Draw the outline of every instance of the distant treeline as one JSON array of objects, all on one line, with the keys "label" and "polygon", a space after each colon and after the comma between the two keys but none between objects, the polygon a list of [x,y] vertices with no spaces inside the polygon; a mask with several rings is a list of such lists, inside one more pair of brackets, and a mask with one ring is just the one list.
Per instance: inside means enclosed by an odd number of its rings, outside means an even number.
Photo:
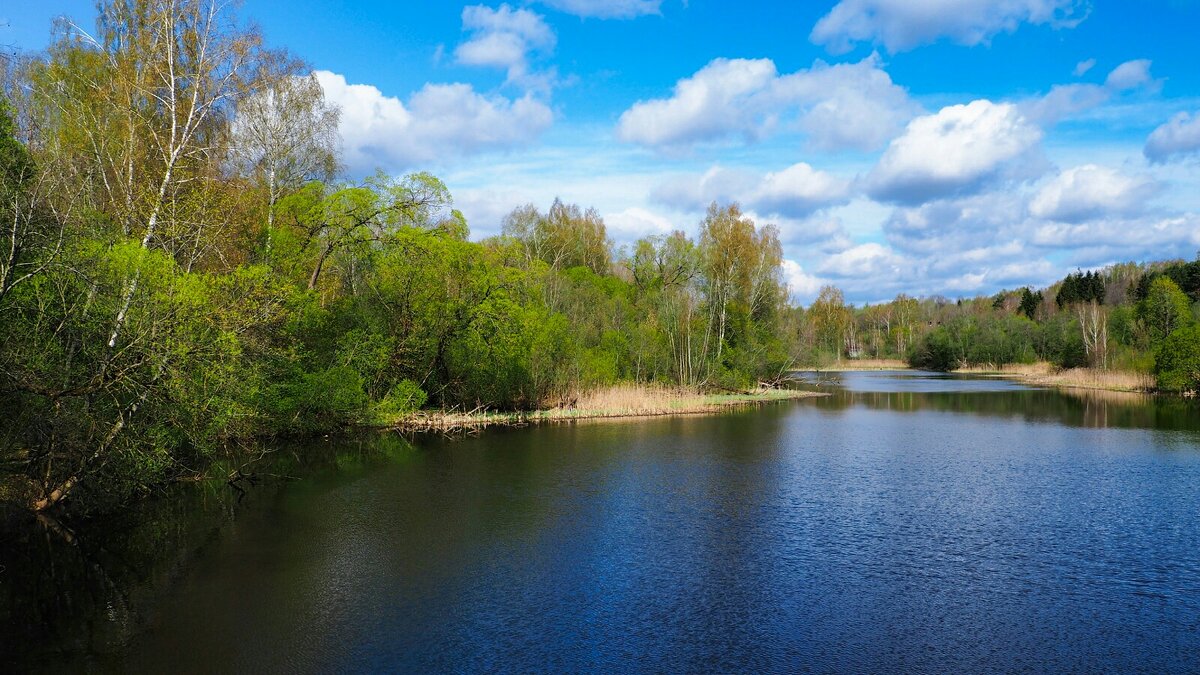
[{"label": "distant treeline", "polygon": [[860,307],[847,306],[839,290],[828,286],[796,322],[799,327],[798,355],[802,363],[819,364],[844,358],[903,358],[914,366],[945,371],[974,366],[1002,367],[1009,364],[1045,361],[1064,368],[1085,367],[1155,373],[1161,390],[1194,391],[1200,384],[1200,260],[1115,265],[1098,271],[1076,272],[1045,289],[1022,288],[987,297],[953,301],[938,297],[919,300],[903,295],[890,302]]}]

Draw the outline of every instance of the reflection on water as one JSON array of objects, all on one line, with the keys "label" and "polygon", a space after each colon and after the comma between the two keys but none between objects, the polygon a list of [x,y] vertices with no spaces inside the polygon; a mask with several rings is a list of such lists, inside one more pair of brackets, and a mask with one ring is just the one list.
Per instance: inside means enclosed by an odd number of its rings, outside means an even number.
[{"label": "reflection on water", "polygon": [[1200,431],[1200,408],[1195,402],[1175,397],[1156,397],[1144,394],[1084,389],[1055,389],[1035,387],[1003,379],[917,371],[878,372],[816,373],[797,373],[796,378],[802,387],[831,394],[816,401],[815,405],[828,410],[848,410],[858,407],[904,412],[935,411],[1018,418],[1028,421],[1097,428],[1116,428]]},{"label": "reflection on water", "polygon": [[828,397],[711,416],[497,430],[465,438],[383,436],[280,449],[268,460],[271,472],[303,479],[260,486],[241,499],[222,482],[192,486],[117,519],[82,523],[25,520],[0,530],[0,662],[14,669],[149,671],[681,671],[1188,671],[1200,668],[1200,425],[1196,408],[1181,401],[1035,389],[1010,382],[906,373],[847,373],[818,385]]}]

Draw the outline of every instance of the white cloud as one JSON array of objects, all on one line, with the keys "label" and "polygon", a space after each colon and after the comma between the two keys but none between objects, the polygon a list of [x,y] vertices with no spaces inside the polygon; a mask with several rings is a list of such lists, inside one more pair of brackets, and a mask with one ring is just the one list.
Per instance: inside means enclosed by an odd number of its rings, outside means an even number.
[{"label": "white cloud", "polygon": [[845,202],[849,196],[850,182],[823,171],[816,170],[802,161],[781,171],[766,174],[758,190],[751,195],[748,203],[756,209],[791,217],[803,217],[829,205]]},{"label": "white cloud", "polygon": [[632,242],[647,236],[668,234],[677,228],[668,218],[640,207],[631,207],[619,212],[607,214],[603,216],[609,236],[618,242]]},{"label": "white cloud", "polygon": [[914,204],[937,198],[976,192],[989,182],[1000,177],[1027,177],[1043,172],[1043,163],[1038,152],[1042,131],[1028,122],[1015,105],[976,100],[969,104],[949,106],[936,113],[914,119],[901,136],[893,140],[867,179],[867,191],[874,198],[883,201]]},{"label": "white cloud", "polygon": [[896,208],[883,224],[883,230],[889,243],[901,250],[916,255],[936,256],[951,251],[959,251],[1009,240],[1020,236],[1019,230],[1026,218],[1025,196],[1009,191],[927,202],[916,207]]},{"label": "white cloud", "polygon": [[1109,246],[1127,251],[1127,259],[1161,259],[1175,256],[1192,254],[1200,243],[1200,217],[1195,214],[1179,214],[1166,217],[1104,218],[1078,223],[1047,222],[1037,227],[1032,234],[1031,242],[1044,247],[1073,249],[1088,246]]},{"label": "white cloud", "polygon": [[782,264],[783,277],[790,295],[794,302],[810,302],[818,296],[820,289],[825,283],[822,279],[806,272],[800,264],[790,259],[783,259]]},{"label": "white cloud", "polygon": [[534,52],[545,53],[552,51],[556,43],[556,35],[540,15],[525,9],[514,9],[504,3],[497,9],[480,5],[464,7],[462,14],[463,30],[470,32],[470,39],[456,47],[455,55],[458,62],[468,65],[501,68],[507,70],[508,82],[524,85],[539,84],[539,78],[530,76],[529,55]]},{"label": "white cloud", "polygon": [[1150,74],[1151,60],[1142,59],[1124,62],[1109,73],[1104,86],[1117,91],[1123,91],[1130,90],[1153,84],[1153,79]]},{"label": "white cloud", "polygon": [[1111,92],[1103,86],[1086,83],[1054,85],[1046,95],[1027,100],[1021,103],[1021,111],[1030,121],[1043,125],[1052,125],[1076,114],[1096,107],[1111,99]]},{"label": "white cloud", "polygon": [[1145,207],[1146,201],[1158,193],[1161,188],[1155,181],[1146,177],[1125,175],[1111,168],[1089,164],[1065,170],[1048,182],[1032,199],[1029,206],[1030,212],[1038,218],[1073,223],[1102,216],[1127,215],[1141,211]]},{"label": "white cloud", "polygon": [[1078,0],[842,0],[816,24],[809,37],[814,43],[824,45],[833,53],[843,53],[850,50],[854,43],[866,41],[882,45],[891,53],[904,51],[945,38],[962,45],[972,46],[988,42],[992,36],[1002,32],[1014,32],[1021,23],[1048,24],[1056,28],[1072,28],[1086,17],[1086,5]]},{"label": "white cloud", "polygon": [[618,19],[627,19],[647,15],[655,15],[660,14],[662,0],[541,0],[543,4],[562,12],[585,18]]},{"label": "white cloud", "polygon": [[327,100],[341,107],[340,127],[347,166],[353,171],[365,172],[380,166],[388,170],[400,170],[487,151],[513,148],[531,143],[552,124],[554,114],[545,104],[528,94],[518,99],[480,95],[468,84],[428,84],[410,97],[407,105],[398,98],[385,95],[373,85],[347,83],[345,76],[327,71],[316,71],[315,75],[322,86]]},{"label": "white cloud", "polygon": [[[980,294],[999,289],[1031,285],[1035,287],[1045,285],[1057,277],[1062,277],[1062,272],[1047,259],[1041,258],[994,265],[980,264],[974,260],[964,259],[953,260],[946,268],[958,270],[958,274],[941,279],[939,284],[935,272],[933,279],[940,291],[956,294]],[[971,258],[987,257],[993,260],[997,252],[990,249],[981,249],[969,252]]]},{"label": "white cloud", "polygon": [[1081,77],[1092,69],[1097,63],[1096,59],[1092,58],[1078,63],[1072,73],[1077,77]]},{"label": "white cloud", "polygon": [[803,219],[794,219],[774,217],[763,217],[756,213],[750,212],[752,219],[760,223],[774,224],[780,229],[780,238],[785,247],[810,246],[816,245],[822,253],[836,253],[846,250],[854,245],[847,233],[843,222],[840,218],[816,216]]},{"label": "white cloud", "polygon": [[652,198],[661,203],[684,211],[700,211],[713,201],[722,203],[737,202],[771,217],[804,218],[821,209],[847,202],[850,196],[851,181],[820,170],[801,162],[777,172],[769,172],[763,175],[743,170],[732,170],[714,166],[700,176],[682,176],[667,181],[652,191]]},{"label": "white cloud", "polygon": [[1156,128],[1149,136],[1143,151],[1147,158],[1155,162],[1164,162],[1175,157],[1200,154],[1200,111],[1193,114],[1182,112],[1176,114],[1167,122]]},{"label": "white cloud", "polygon": [[713,202],[725,203],[740,202],[754,189],[759,178],[749,171],[728,169],[720,166],[713,166],[699,176],[688,175],[671,178],[661,183],[651,191],[651,198],[656,202],[683,211],[701,211]]},{"label": "white cloud", "polygon": [[841,278],[859,278],[888,276],[897,277],[903,273],[904,268],[911,267],[911,263],[887,247],[877,243],[871,242],[858,245],[826,258],[817,269],[819,273],[827,276]]},{"label": "white cloud", "polygon": [[697,143],[741,139],[752,142],[780,131],[799,131],[806,134],[811,145],[823,149],[851,148],[870,151],[882,147],[919,108],[880,66],[878,56],[871,56],[857,63],[830,65],[817,61],[812,68],[781,76],[770,59],[717,59],[675,85],[672,97],[638,102],[621,115],[616,135],[622,140],[662,150],[681,149]]},{"label": "white cloud", "polygon": [[1078,83],[1053,86],[1048,94],[1022,102],[1021,110],[1029,120],[1042,125],[1052,125],[1077,114],[1104,104],[1120,93],[1143,89],[1155,90],[1162,84],[1150,75],[1151,61],[1143,59],[1125,62],[1119,65],[1109,73],[1104,84]]}]

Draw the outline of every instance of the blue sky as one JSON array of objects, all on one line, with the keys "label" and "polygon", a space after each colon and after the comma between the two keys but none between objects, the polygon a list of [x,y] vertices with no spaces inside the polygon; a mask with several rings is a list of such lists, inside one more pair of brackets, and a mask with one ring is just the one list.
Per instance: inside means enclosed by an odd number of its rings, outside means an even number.
[{"label": "blue sky", "polygon": [[[557,0],[481,4],[388,1],[244,0],[241,14],[260,25],[272,45],[286,47],[309,62],[342,114],[347,172],[431,170],[448,182],[477,239],[497,232],[504,213],[527,201],[546,207],[555,196],[600,209],[617,244],[679,228],[694,233],[707,202],[737,200],[761,223],[777,223],[785,243],[786,275],[796,300],[807,303],[825,282],[840,286],[856,303],[887,299],[899,292],[968,296],[1056,280],[1068,271],[1127,260],[1194,257],[1200,249],[1200,53],[1194,42],[1200,7],[1196,0],[851,0],[789,3],[699,0]],[[68,0],[0,8],[0,42],[35,51],[45,46],[52,17],[65,14],[90,25],[94,14],[91,0]]]}]

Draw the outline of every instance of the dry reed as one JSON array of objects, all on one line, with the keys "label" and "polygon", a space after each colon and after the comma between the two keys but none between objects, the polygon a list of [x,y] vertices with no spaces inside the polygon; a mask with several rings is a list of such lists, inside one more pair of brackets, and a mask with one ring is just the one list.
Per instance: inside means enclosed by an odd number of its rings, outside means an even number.
[{"label": "dry reed", "polygon": [[410,430],[432,430],[441,431],[472,430],[494,425],[515,426],[533,423],[593,419],[710,413],[723,408],[822,395],[811,392],[781,389],[762,389],[746,393],[710,394],[653,385],[618,385],[579,393],[570,399],[567,404],[525,412],[496,412],[477,409],[473,411],[420,411],[386,426]]},{"label": "dry reed", "polygon": [[987,364],[955,370],[959,373],[990,374],[1013,378],[1036,385],[1126,392],[1150,392],[1156,389],[1156,380],[1153,375],[1135,372],[1089,368],[1058,369],[1045,361],[1031,364],[1009,364],[999,367]]},{"label": "dry reed", "polygon": [[1153,375],[1143,373],[1085,368],[1075,368],[1037,377],[1032,380],[1039,384],[1129,392],[1142,392],[1151,391],[1156,388],[1156,380]]},{"label": "dry reed", "polygon": [[854,359],[821,365],[805,369],[828,372],[873,371],[888,370],[906,370],[911,368],[905,361],[895,359]]}]

